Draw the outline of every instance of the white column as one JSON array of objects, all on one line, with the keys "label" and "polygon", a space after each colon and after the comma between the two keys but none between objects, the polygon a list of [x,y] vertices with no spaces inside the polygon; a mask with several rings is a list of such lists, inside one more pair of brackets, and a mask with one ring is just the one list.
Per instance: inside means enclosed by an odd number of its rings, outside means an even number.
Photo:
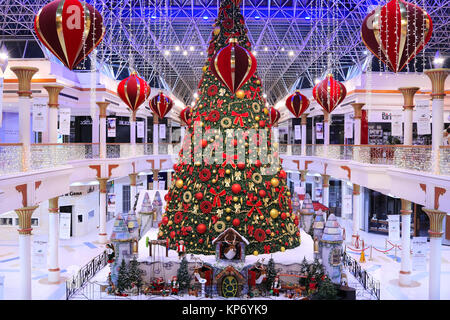
[{"label": "white column", "polygon": [[360,185],[354,184],[353,185],[353,203],[352,207],[353,211],[353,236],[355,236],[359,234],[360,219]]},{"label": "white column", "polygon": [[134,204],[137,191],[137,173],[131,173],[133,174],[129,174],[130,182],[130,193],[131,207],[132,209]]},{"label": "white column", "polygon": [[137,113],[133,112],[131,117],[130,118],[130,138],[131,152],[131,156],[136,156],[136,114]]},{"label": "white column", "polygon": [[99,119],[97,116],[94,116],[93,120],[92,118],[92,143],[99,143],[100,138],[99,136],[100,132],[100,128]]},{"label": "white column", "polygon": [[438,69],[427,70],[423,72],[431,79],[432,85],[432,156],[432,166],[434,174],[439,174],[439,147],[442,145],[444,124],[443,117],[444,100],[445,92],[444,88],[445,80],[450,73],[450,69],[444,69],[442,68]]},{"label": "white column", "polygon": [[413,129],[413,119],[414,97],[415,93],[421,88],[418,87],[402,87],[398,89],[403,95],[404,99],[404,106],[403,104],[404,110],[404,145],[412,145]]},{"label": "white column", "polygon": [[411,206],[411,202],[403,199],[401,200],[402,206],[401,212],[402,224],[402,245],[401,262],[401,266],[399,274],[399,281],[400,285],[405,286],[411,286],[411,275],[412,267],[410,251],[411,249],[410,241],[411,213],[412,213]]},{"label": "white column", "polygon": [[109,241],[108,240],[106,230],[106,218],[107,212],[106,191],[107,193],[106,186],[108,178],[96,178],[99,182],[100,186],[99,198],[99,206],[100,204],[99,211],[100,220],[99,229],[99,242],[105,244]]},{"label": "white column", "polygon": [[306,156],[306,149],[307,131],[306,133],[307,127],[307,118],[308,114],[302,114],[301,117],[301,154],[302,156]]},{"label": "white column", "polygon": [[159,133],[158,116],[155,114],[153,114],[153,120],[154,118],[153,127],[153,154],[155,155],[159,154]]},{"label": "white column", "polygon": [[327,157],[328,155],[328,148],[330,140],[330,131],[329,122],[330,114],[324,111],[324,156]]},{"label": "white column", "polygon": [[59,98],[59,94],[63,87],[59,85],[47,85],[43,87],[47,90],[49,98],[48,105],[49,109],[48,120],[48,143],[57,143],[58,129],[58,116]]},{"label": "white column", "polygon": [[[99,154],[101,159],[103,159],[107,157],[106,135],[106,119],[107,113],[106,111],[109,104],[109,102],[97,102],[97,106],[99,107],[99,116],[98,121],[100,129],[99,134],[99,138],[100,152]],[[95,119],[97,119],[96,116]],[[94,122],[93,125],[94,127]]]},{"label": "white column", "polygon": [[362,109],[365,104],[363,103],[353,103],[351,104],[354,110],[354,145],[360,145],[361,143],[361,125]]},{"label": "white column", "polygon": [[48,263],[49,267],[48,280],[49,283],[59,283],[60,279],[59,256],[59,212],[58,197],[49,200],[49,237],[49,250]]},{"label": "white column", "polygon": [[323,183],[322,186],[323,190],[322,191],[322,204],[327,207],[329,206],[329,180],[330,176],[325,174],[322,174]]},{"label": "white column", "polygon": [[38,206],[31,206],[18,209],[14,210],[18,216],[19,220],[19,247],[20,269],[20,288],[21,292],[20,299],[23,300],[32,300],[32,289],[31,266],[31,218],[33,213]]},{"label": "white column", "polygon": [[159,169],[155,169],[151,170],[153,171],[153,190],[158,190],[159,188],[159,180],[158,182]]},{"label": "white column", "polygon": [[302,189],[303,193],[303,195],[306,194],[306,182],[307,170],[300,170],[300,185]]},{"label": "white column", "polygon": [[429,218],[430,224],[429,237],[430,235],[430,249],[429,272],[429,300],[439,300],[440,298],[441,265],[441,252],[442,240],[441,238],[443,233],[442,230],[442,223],[446,213],[441,211],[431,209],[427,209],[423,208],[423,211],[425,211]]}]

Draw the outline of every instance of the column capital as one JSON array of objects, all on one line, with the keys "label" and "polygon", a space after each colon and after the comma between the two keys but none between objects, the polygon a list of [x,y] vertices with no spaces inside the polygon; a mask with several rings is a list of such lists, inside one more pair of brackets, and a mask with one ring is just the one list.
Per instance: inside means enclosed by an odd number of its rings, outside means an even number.
[{"label": "column capital", "polygon": [[303,113],[301,116],[301,125],[307,125],[307,117],[309,114],[307,113]]},{"label": "column capital", "polygon": [[325,174],[321,174],[323,181],[322,187],[323,185],[324,189],[325,187],[329,187],[329,181],[330,175]]},{"label": "column capital", "polygon": [[324,114],[324,122],[329,122],[329,115],[330,115],[327,111],[323,110],[322,110]]},{"label": "column capital", "polygon": [[159,124],[159,119],[157,115],[153,113],[153,124]]},{"label": "column capital", "polygon": [[137,111],[133,111],[131,112],[130,121],[132,121],[136,122],[136,115]]},{"label": "column capital", "polygon": [[50,199],[49,200],[49,209],[48,209],[50,213],[59,213],[59,205],[58,203],[59,197],[55,197]]},{"label": "column capital", "polygon": [[423,208],[422,210],[428,215],[430,223],[430,228],[428,232],[429,232],[430,238],[439,238],[443,235],[442,228],[443,220],[446,215],[446,213],[438,210],[430,209]]},{"label": "column capital", "polygon": [[416,93],[420,88],[418,87],[401,87],[397,89],[403,94],[404,99],[404,103],[403,105],[404,109],[413,108],[414,108],[414,96]]},{"label": "column capital", "polygon": [[401,215],[410,215],[412,213],[411,206],[411,202],[407,200],[403,199],[401,199],[401,211],[400,209]]},{"label": "column capital", "polygon": [[34,67],[19,66],[15,66],[10,68],[13,73],[14,71],[14,73],[18,79],[19,84],[19,88],[17,92],[20,98],[21,97],[31,97],[32,94],[31,89],[31,80],[34,75],[39,71],[39,69]]},{"label": "column capital", "polygon": [[354,119],[361,119],[362,115],[362,108],[364,107],[365,103],[351,103],[352,108],[353,106],[354,112]]},{"label": "column capital", "polygon": [[306,177],[308,170],[300,170],[301,180],[303,182],[307,181],[306,180]]},{"label": "column capital", "polygon": [[102,102],[96,102],[100,110],[99,115],[100,118],[106,118],[107,115],[106,110],[108,106],[111,103],[104,101],[100,101]]},{"label": "column capital", "polygon": [[356,184],[353,184],[353,195],[360,195],[360,185]]},{"label": "column capital", "polygon": [[446,68],[437,68],[439,69],[435,69],[425,70],[424,72],[430,79],[432,83],[432,91],[431,95],[432,99],[443,99],[445,95],[444,85],[447,77],[450,73],[450,69]]},{"label": "column capital", "polygon": [[46,85],[43,87],[47,90],[49,98],[48,106],[58,108],[59,106],[59,95],[60,91],[64,88],[64,86],[58,85]]},{"label": "column capital", "polygon": [[31,235],[32,228],[31,227],[31,217],[37,207],[38,209],[38,205],[34,205],[36,206],[29,206],[14,210],[18,216],[19,220],[19,225],[20,229],[18,229],[19,234],[24,235]]},{"label": "column capital", "polygon": [[100,188],[100,193],[106,193],[107,191],[106,185],[109,178],[97,178],[98,182],[99,180]]},{"label": "column capital", "polygon": [[136,186],[137,175],[139,174],[136,173],[131,173],[130,175],[129,173],[130,182],[130,186]]}]

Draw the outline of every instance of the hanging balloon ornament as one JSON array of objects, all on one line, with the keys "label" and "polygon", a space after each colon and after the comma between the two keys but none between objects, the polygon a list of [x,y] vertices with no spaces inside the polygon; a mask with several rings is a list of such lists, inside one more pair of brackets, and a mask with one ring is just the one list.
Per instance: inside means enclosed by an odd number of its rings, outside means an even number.
[{"label": "hanging balloon ornament", "polygon": [[34,21],[34,28],[38,38],[68,69],[73,70],[93,49],[99,45],[103,38],[105,31],[101,14],[90,4],[76,0],[55,0],[44,6],[37,14]]},{"label": "hanging balloon ornament", "polygon": [[432,33],[432,22],[431,18],[427,12],[414,4],[409,3],[402,0],[392,0],[386,4],[375,8],[363,21],[361,32],[362,39],[367,48],[394,72],[402,70],[408,63],[412,59],[422,50],[431,37]]},{"label": "hanging balloon ornament", "polygon": [[152,111],[155,114],[161,119],[163,119],[172,108],[173,106],[173,102],[170,98],[166,96],[160,91],[158,95],[155,96],[151,99],[149,104]]},{"label": "hanging balloon ornament", "polygon": [[131,75],[120,82],[117,89],[117,92],[119,96],[130,109],[133,115],[133,120],[135,121],[137,111],[141,104],[149,97],[151,90],[146,81],[141,78],[134,71]]},{"label": "hanging balloon ornament", "polygon": [[329,74],[325,79],[317,84],[313,89],[313,95],[314,99],[318,102],[327,113],[331,113],[345,98],[347,93],[345,86],[340,82],[333,78],[332,74]]},{"label": "hanging balloon ornament", "polygon": [[299,118],[308,108],[310,104],[310,102],[308,98],[302,94],[297,90],[293,95],[289,96],[286,100],[286,106],[289,111],[297,118]]},{"label": "hanging balloon ornament", "polygon": [[256,59],[251,52],[237,44],[237,39],[231,38],[228,45],[218,51],[211,61],[210,68],[215,76],[234,94],[253,76],[256,71],[257,65]]},{"label": "hanging balloon ornament", "polygon": [[280,118],[280,112],[276,109],[273,107],[271,107],[270,110],[270,122],[272,126],[276,125]]},{"label": "hanging balloon ornament", "polygon": [[182,122],[183,123],[189,127],[191,127],[190,126],[192,122],[191,118],[192,110],[190,106],[185,107],[180,113],[180,118]]}]

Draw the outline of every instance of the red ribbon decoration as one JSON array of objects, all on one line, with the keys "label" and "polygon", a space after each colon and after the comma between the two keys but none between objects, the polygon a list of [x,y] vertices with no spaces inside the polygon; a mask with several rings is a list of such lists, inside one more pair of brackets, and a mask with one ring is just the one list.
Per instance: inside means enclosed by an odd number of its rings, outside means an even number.
[{"label": "red ribbon decoration", "polygon": [[234,157],[235,156],[231,155],[224,154],[224,157],[225,159],[222,165],[222,167],[224,167],[228,164],[229,164],[234,168],[236,168],[236,164],[234,162]]},{"label": "red ribbon decoration", "polygon": [[221,16],[219,15],[223,12],[225,17],[228,18],[227,10],[225,9],[229,9],[231,8],[231,4],[228,5],[223,7],[221,7],[219,8],[219,12],[218,16]]},{"label": "red ribbon decoration", "polygon": [[242,113],[240,114],[234,111],[232,111],[232,116],[234,116],[235,117],[234,124],[237,124],[239,122],[241,127],[243,127],[243,117],[247,118],[249,116],[248,112]]},{"label": "red ribbon decoration", "polygon": [[269,254],[270,252],[270,245],[266,245],[265,244],[264,249],[265,254]]},{"label": "red ribbon decoration", "polygon": [[183,203],[184,212],[188,212],[190,205],[191,204],[185,204]]},{"label": "red ribbon decoration", "polygon": [[221,108],[224,101],[225,100],[219,99],[217,101],[217,107],[220,108]]},{"label": "red ribbon decoration", "polygon": [[217,193],[215,189],[211,187],[210,192],[211,193],[215,196],[213,202],[213,204],[214,208],[217,204],[217,207],[221,207],[221,204],[220,197],[226,195],[226,191],[224,190],[220,191],[222,192]]},{"label": "red ribbon decoration", "polygon": [[248,228],[248,234],[251,235],[253,234],[254,226],[252,225],[251,224]]},{"label": "red ribbon decoration", "polygon": [[232,33],[232,34],[228,32],[225,32],[224,35],[229,38],[236,38],[240,36],[240,33],[238,32]]},{"label": "red ribbon decoration", "polygon": [[246,203],[249,207],[250,206],[253,208],[249,211],[248,216],[249,217],[250,217],[255,209],[256,207],[256,210],[260,213],[258,214],[262,215],[262,213],[260,209],[259,210],[259,206],[263,205],[262,204],[262,203],[263,202],[259,201],[254,204],[249,200],[248,199]]},{"label": "red ribbon decoration", "polygon": [[280,190],[278,199],[280,208],[282,208],[282,200],[286,199],[285,198],[284,194],[283,196],[284,187],[284,185]]},{"label": "red ribbon decoration", "polygon": [[226,204],[230,205],[232,200],[233,196],[226,196]]},{"label": "red ribbon decoration", "polygon": [[193,121],[201,121],[201,117],[204,116],[208,115],[207,114],[207,113],[206,111],[202,113],[201,114],[198,110],[196,114],[197,116],[197,118]]},{"label": "red ribbon decoration", "polygon": [[252,99],[254,100],[257,94],[258,98],[259,99],[261,100],[261,98],[259,94],[261,86],[260,88],[259,86],[256,88],[252,88],[254,87],[250,86],[250,90],[254,93]]}]

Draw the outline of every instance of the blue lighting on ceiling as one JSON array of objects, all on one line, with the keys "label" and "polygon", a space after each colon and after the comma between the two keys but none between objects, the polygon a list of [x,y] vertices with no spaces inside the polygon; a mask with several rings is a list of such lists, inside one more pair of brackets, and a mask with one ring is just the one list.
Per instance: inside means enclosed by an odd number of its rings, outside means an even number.
[{"label": "blue lighting on ceiling", "polygon": [[209,17],[207,16],[203,16],[204,21],[205,20],[208,20]]},{"label": "blue lighting on ceiling", "polygon": [[151,16],[152,19],[156,19],[157,17],[154,15]]},{"label": "blue lighting on ceiling", "polygon": [[261,17],[258,15],[256,15],[255,18],[257,20],[259,20]]},{"label": "blue lighting on ceiling", "polygon": [[310,20],[312,18],[309,16],[305,16],[306,21],[307,20]]}]

